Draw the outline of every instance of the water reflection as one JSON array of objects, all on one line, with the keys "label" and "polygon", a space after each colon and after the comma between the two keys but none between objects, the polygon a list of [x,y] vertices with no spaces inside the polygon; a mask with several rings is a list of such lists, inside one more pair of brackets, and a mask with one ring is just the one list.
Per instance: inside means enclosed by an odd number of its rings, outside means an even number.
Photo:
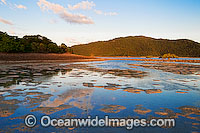
[{"label": "water reflection", "polygon": [[[122,61],[112,60],[114,61],[90,62],[85,63],[51,64],[43,64],[3,65],[0,70],[0,128],[2,132],[8,131],[12,132],[17,131],[31,131],[23,123],[24,116],[31,113],[39,117],[42,115],[47,114],[55,118],[59,118],[86,117],[86,115],[94,116],[98,115],[102,117],[106,115],[117,118],[121,117],[125,118],[129,117],[140,118],[175,118],[177,121],[177,126],[175,129],[183,128],[187,132],[199,130],[200,112],[200,92],[200,88],[199,65],[189,64],[155,63],[147,62]],[[77,128],[49,128],[49,131],[61,131],[65,132],[68,130],[80,131],[83,129]],[[169,132],[175,130],[164,127],[167,130],[162,130],[155,128],[155,130],[149,129],[149,131],[155,131]],[[46,131],[40,126],[38,125],[31,130],[35,131]],[[118,131],[117,127],[108,131]],[[124,131],[127,129],[123,129],[119,131]],[[142,130],[136,129],[138,132]]]},{"label": "water reflection", "polygon": [[40,107],[59,107],[59,106],[64,104],[67,103],[72,106],[75,107],[85,110],[90,110],[94,107],[91,104],[91,97],[94,90],[95,89],[75,89],[71,90],[68,90],[61,94],[56,98],[52,101],[48,100],[41,103]]}]

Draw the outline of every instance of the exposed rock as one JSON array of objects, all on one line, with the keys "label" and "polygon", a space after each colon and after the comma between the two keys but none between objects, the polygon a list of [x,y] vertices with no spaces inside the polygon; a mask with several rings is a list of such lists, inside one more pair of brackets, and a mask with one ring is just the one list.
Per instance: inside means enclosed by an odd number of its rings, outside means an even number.
[{"label": "exposed rock", "polygon": [[162,93],[162,90],[158,89],[147,89],[149,90],[144,90],[147,94],[160,93]]},{"label": "exposed rock", "polygon": [[181,93],[182,94],[187,93],[189,92],[180,91],[176,91],[176,93]]},{"label": "exposed rock", "polygon": [[118,113],[123,110],[127,108],[126,107],[119,105],[102,105],[105,107],[99,110],[106,113]]},{"label": "exposed rock", "polygon": [[141,94],[139,93],[145,90],[141,89],[132,88],[129,87],[122,90],[128,92],[132,93]]},{"label": "exposed rock", "polygon": [[92,83],[83,83],[83,86],[88,87],[94,87],[94,84]]},{"label": "exposed rock", "polygon": [[143,105],[136,105],[136,107],[133,111],[139,114],[144,115],[151,112],[151,110],[144,107],[141,106]]}]

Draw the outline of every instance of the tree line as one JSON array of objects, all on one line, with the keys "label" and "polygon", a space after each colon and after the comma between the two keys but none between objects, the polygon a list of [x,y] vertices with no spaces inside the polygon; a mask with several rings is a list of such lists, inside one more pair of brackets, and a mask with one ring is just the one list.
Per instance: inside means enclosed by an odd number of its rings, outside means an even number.
[{"label": "tree line", "polygon": [[70,47],[68,47],[63,43],[59,46],[55,43],[53,42],[49,39],[43,36],[39,35],[27,35],[21,38],[20,38],[16,36],[11,36],[6,33],[7,32],[1,32],[0,30],[0,52],[15,53],[72,53],[72,51]]},{"label": "tree line", "polygon": [[165,54],[171,53],[176,55],[180,57],[200,57],[200,43],[191,40],[185,39],[174,40],[162,39],[156,39],[148,37],[142,36],[136,36],[122,37],[107,41],[103,41],[93,42],[88,44],[76,45],[71,47],[67,47],[63,42],[61,45],[58,45],[47,38],[43,36],[39,35],[27,35],[21,38],[15,36],[11,36],[4,32],[0,32],[0,52],[15,53],[72,53],[80,55],[93,56],[158,56],[162,57]]}]

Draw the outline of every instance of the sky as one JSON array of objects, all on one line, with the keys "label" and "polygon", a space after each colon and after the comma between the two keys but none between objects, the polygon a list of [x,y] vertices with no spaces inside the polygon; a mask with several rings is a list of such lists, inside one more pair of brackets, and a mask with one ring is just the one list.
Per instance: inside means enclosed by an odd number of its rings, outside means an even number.
[{"label": "sky", "polygon": [[190,39],[200,43],[200,0],[0,0],[0,31],[6,32],[10,35],[22,37],[25,35],[37,35],[39,34],[48,38],[59,45],[64,42],[68,47],[69,46],[91,42],[108,40],[119,37],[142,35],[155,38],[174,39]]}]

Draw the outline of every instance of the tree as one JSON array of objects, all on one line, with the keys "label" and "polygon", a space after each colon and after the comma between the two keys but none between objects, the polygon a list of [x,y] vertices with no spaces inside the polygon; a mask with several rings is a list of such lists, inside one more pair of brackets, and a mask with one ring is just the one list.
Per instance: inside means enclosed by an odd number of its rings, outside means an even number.
[{"label": "tree", "polygon": [[39,51],[40,53],[44,53],[46,50],[45,44],[41,43],[40,43],[39,47]]},{"label": "tree", "polygon": [[63,43],[60,45],[61,53],[65,53],[68,52],[67,49],[68,47]]},{"label": "tree", "polygon": [[59,53],[59,47],[54,43],[49,43],[48,46],[47,51],[50,53]]},{"label": "tree", "polygon": [[169,54],[165,54],[161,57],[164,58],[177,58],[179,57],[174,54],[167,53]]}]

